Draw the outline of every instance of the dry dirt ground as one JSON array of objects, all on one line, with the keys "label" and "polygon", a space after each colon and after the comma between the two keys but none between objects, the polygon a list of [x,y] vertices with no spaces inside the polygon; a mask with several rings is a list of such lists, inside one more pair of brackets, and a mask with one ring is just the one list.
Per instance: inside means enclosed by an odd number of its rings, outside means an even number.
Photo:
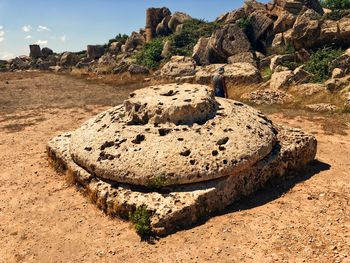
[{"label": "dry dirt ground", "polygon": [[46,142],[57,134],[77,128],[85,120],[97,113],[121,102],[131,90],[141,85],[118,87],[60,75],[32,73],[0,73],[0,262],[350,262],[350,131],[343,116],[319,116],[300,113],[292,115],[279,110],[269,114],[275,121],[295,127],[300,127],[316,135],[319,142],[317,161],[309,165],[305,170],[286,180],[273,180],[264,189],[191,229],[184,230],[152,243],[142,242],[128,222],[107,217],[86,199],[50,167],[45,151]]}]

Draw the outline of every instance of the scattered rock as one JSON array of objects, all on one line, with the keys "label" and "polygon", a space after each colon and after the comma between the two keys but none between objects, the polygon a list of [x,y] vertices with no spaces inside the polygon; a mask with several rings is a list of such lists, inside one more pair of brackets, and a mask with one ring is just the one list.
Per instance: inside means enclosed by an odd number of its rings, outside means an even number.
[{"label": "scattered rock", "polygon": [[294,76],[292,72],[293,71],[288,70],[287,71],[275,72],[272,74],[270,82],[270,88],[273,89],[287,88],[292,83],[293,77]]},{"label": "scattered rock", "polygon": [[324,103],[317,103],[319,104],[315,104],[307,105],[306,108],[313,111],[318,112],[334,112],[338,110],[338,109],[335,105]]},{"label": "scattered rock", "polygon": [[170,61],[165,64],[161,69],[160,72],[161,76],[168,78],[182,77],[195,75],[196,71],[195,72],[196,66],[195,61],[191,58],[183,56],[173,56]]},{"label": "scattered rock", "polygon": [[283,91],[279,90],[258,90],[253,92],[247,93],[242,95],[241,99],[257,105],[266,105],[281,104],[285,104],[291,102],[293,98],[293,96]]},{"label": "scattered rock", "polygon": [[98,59],[102,57],[105,51],[105,48],[101,45],[88,45],[87,48],[87,58],[91,60],[93,60]]},{"label": "scattered rock", "polygon": [[148,69],[146,67],[134,64],[133,64],[129,66],[128,70],[130,74],[148,74],[150,73]]},{"label": "scattered rock", "polygon": [[247,63],[235,63],[233,64],[214,64],[202,67],[198,67],[196,74],[196,80],[198,83],[207,84],[211,83],[213,76],[217,73],[219,68],[224,67],[225,69],[224,75],[227,85],[243,85],[256,84],[261,81],[261,76],[258,70],[254,65]]}]

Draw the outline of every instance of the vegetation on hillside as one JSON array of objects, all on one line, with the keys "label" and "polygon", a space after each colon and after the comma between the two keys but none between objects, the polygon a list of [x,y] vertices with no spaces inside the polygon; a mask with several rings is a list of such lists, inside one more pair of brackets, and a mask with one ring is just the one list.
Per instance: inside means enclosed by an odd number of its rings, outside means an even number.
[{"label": "vegetation on hillside", "polygon": [[154,69],[158,67],[162,59],[161,52],[162,54],[163,46],[163,39],[162,37],[158,37],[145,44],[139,52],[135,55],[136,61],[139,65],[142,65],[150,69]]},{"label": "vegetation on hillside", "polygon": [[321,3],[322,7],[327,8],[333,10],[339,10],[346,9],[350,9],[350,0],[322,0]]},{"label": "vegetation on hillside", "polygon": [[336,48],[329,47],[325,47],[320,49],[311,54],[310,58],[305,64],[305,70],[313,74],[312,81],[313,82],[322,82],[326,81],[329,77],[329,63],[331,62],[338,57],[343,53],[343,50]]},{"label": "vegetation on hillside", "polygon": [[[217,29],[221,24],[214,22],[206,22],[202,20],[194,19],[184,22],[182,30],[167,37],[158,37],[149,42],[145,44],[139,52],[135,55],[136,61],[139,64],[145,66],[150,69],[153,69],[157,68],[163,59],[168,60],[172,56],[176,55],[191,56],[195,45],[200,37],[210,37],[216,28]],[[167,57],[163,58],[161,55],[165,41],[170,40],[171,50]]]},{"label": "vegetation on hillside", "polygon": [[192,20],[188,20],[184,22],[182,30],[168,37],[171,42],[171,52],[170,56],[177,55],[191,56],[193,52],[193,49],[197,42],[199,38],[204,37],[210,37],[215,29],[219,28],[220,24],[215,22],[207,22],[203,20],[194,19]]},{"label": "vegetation on hillside", "polygon": [[321,3],[323,7],[332,10],[331,12],[324,15],[324,19],[338,20],[346,16],[350,15],[350,0],[322,0]]}]

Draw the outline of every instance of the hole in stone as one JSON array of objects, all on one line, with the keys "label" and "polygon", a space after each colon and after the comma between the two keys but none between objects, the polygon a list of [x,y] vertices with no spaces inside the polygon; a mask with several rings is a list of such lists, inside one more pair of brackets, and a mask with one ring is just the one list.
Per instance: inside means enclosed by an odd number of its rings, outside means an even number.
[{"label": "hole in stone", "polygon": [[184,138],[180,138],[176,139],[179,141],[184,141]]},{"label": "hole in stone", "polygon": [[249,125],[247,125],[246,128],[250,130],[251,129],[253,128]]},{"label": "hole in stone", "polygon": [[218,155],[218,151],[217,150],[213,150],[212,152],[212,156],[217,156]]},{"label": "hole in stone", "polygon": [[160,136],[165,136],[171,132],[171,129],[162,128],[158,130]]},{"label": "hole in stone", "polygon": [[223,164],[225,165],[229,162],[227,160],[223,160]]},{"label": "hole in stone", "polygon": [[148,131],[146,132],[150,131],[150,128],[146,128],[145,131]]},{"label": "hole in stone", "polygon": [[92,149],[92,147],[85,147],[84,150],[89,151],[93,150]]},{"label": "hole in stone", "polygon": [[174,92],[174,90],[169,90],[168,92],[160,94],[160,95],[165,96],[173,96],[177,94],[179,92],[177,91]]},{"label": "hole in stone", "polygon": [[158,105],[162,105],[161,106],[165,104],[161,102],[159,102]]},{"label": "hole in stone", "polygon": [[209,164],[206,164],[206,168],[205,166],[206,170],[209,170]]},{"label": "hole in stone", "polygon": [[101,145],[100,150],[104,150],[105,148],[112,147],[114,145],[114,141],[107,141]]},{"label": "hole in stone", "polygon": [[193,165],[197,162],[196,161],[192,159],[191,161],[190,159],[190,164]]},{"label": "hole in stone", "polygon": [[140,144],[141,142],[145,140],[145,135],[141,134],[138,134],[134,140],[132,140],[132,143],[136,144]]},{"label": "hole in stone", "polygon": [[191,99],[185,99],[184,102],[191,102]]},{"label": "hole in stone", "polygon": [[189,149],[185,149],[187,150],[182,150],[184,151],[180,152],[180,155],[187,157],[188,156],[192,153],[191,152]]},{"label": "hole in stone", "polygon": [[130,98],[136,97],[134,96],[137,94],[133,93],[130,93]]},{"label": "hole in stone", "polygon": [[221,138],[221,139],[217,141],[217,145],[223,145],[227,143],[229,139],[228,137],[223,137],[225,138]]}]

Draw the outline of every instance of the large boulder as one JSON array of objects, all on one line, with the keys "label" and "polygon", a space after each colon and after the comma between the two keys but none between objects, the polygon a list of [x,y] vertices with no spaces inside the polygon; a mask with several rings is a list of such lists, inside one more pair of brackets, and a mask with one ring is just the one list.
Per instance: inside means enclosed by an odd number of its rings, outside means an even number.
[{"label": "large boulder", "polygon": [[71,52],[66,52],[64,53],[63,53],[60,59],[60,65],[64,67],[70,67],[76,65],[79,61],[79,57],[75,54]]},{"label": "large boulder", "polygon": [[255,41],[262,37],[267,31],[267,30],[272,28],[273,26],[273,20],[268,17],[267,14],[267,13],[260,11],[255,11],[257,12],[253,12],[249,17],[249,20],[251,25],[252,31],[252,36],[254,40]]},{"label": "large boulder", "polygon": [[42,51],[42,56],[45,58],[49,57],[49,56],[53,55],[53,50],[47,47],[43,47],[45,48],[42,48],[41,53]]},{"label": "large boulder", "polygon": [[224,74],[227,85],[243,85],[256,84],[261,81],[261,76],[258,69],[253,65],[249,63],[235,63],[233,64],[213,64],[201,67],[197,69],[196,76],[196,82],[204,84],[210,84],[214,75],[218,74],[219,68],[224,67],[225,71]]},{"label": "large boulder", "polygon": [[30,51],[30,58],[35,59],[37,59],[43,56],[42,51],[41,53],[41,49],[39,45],[33,44],[34,45],[29,45]]},{"label": "large boulder", "polygon": [[205,54],[204,59],[200,61],[200,64],[225,63],[227,62],[227,58],[233,55],[235,55],[243,52],[247,52],[251,50],[251,45],[246,35],[242,30],[237,24],[228,24],[214,31],[214,32],[210,38],[205,49]]},{"label": "large boulder", "polygon": [[171,16],[169,15],[165,17],[164,17],[162,21],[157,25],[156,30],[156,34],[159,36],[165,36],[170,34],[171,33],[171,29],[169,28],[168,24],[171,19]]},{"label": "large boulder", "polygon": [[312,9],[307,9],[302,15],[298,16],[295,23],[293,27],[292,37],[294,46],[297,49],[305,48],[309,48],[317,44],[319,40],[320,32],[321,16],[317,12]]},{"label": "large boulder", "polygon": [[105,50],[105,48],[101,45],[88,45],[87,48],[87,57],[92,60],[99,59],[104,54]]},{"label": "large boulder", "polygon": [[134,91],[124,103],[99,114],[88,120],[77,130],[61,134],[50,141],[47,146],[47,152],[55,167],[66,174],[70,174],[73,181],[78,184],[97,206],[109,215],[126,217],[136,209],[149,212],[149,228],[155,235],[166,235],[196,222],[208,213],[222,210],[240,198],[251,194],[276,176],[280,177],[292,174],[292,170],[300,169],[314,159],[317,151],[317,142],[314,136],[306,134],[299,129],[291,129],[275,124],[264,114],[238,101],[215,97],[212,89],[206,85],[175,84],[158,85]]},{"label": "large boulder", "polygon": [[303,8],[308,8],[322,15],[324,12],[319,0],[274,0],[274,3],[280,7],[284,10],[296,15],[300,14]]},{"label": "large boulder", "polygon": [[30,66],[30,65],[29,61],[22,60],[21,58],[17,57],[13,59],[12,58],[9,62],[11,71],[12,70],[24,70],[29,68]]},{"label": "large boulder", "polygon": [[244,8],[240,8],[235,10],[234,10],[228,13],[223,22],[230,23],[234,23],[238,21],[240,19],[244,18],[246,15]]},{"label": "large boulder", "polygon": [[113,55],[117,55],[121,50],[122,42],[118,42],[116,41],[117,42],[112,42],[109,46],[108,50],[110,54],[111,53]]},{"label": "large boulder", "polygon": [[191,76],[195,74],[196,65],[195,61],[191,58],[183,56],[173,56],[169,62],[168,62],[161,68],[160,73],[161,76],[167,78],[171,78],[187,76]]},{"label": "large boulder", "polygon": [[192,17],[185,13],[179,12],[175,12],[171,17],[171,18],[168,23],[168,28],[173,32],[177,32],[177,27],[185,22],[185,21],[193,19],[192,18]]},{"label": "large boulder", "polygon": [[127,52],[141,49],[145,42],[145,39],[143,35],[137,32],[132,32],[132,33],[128,38],[124,46],[125,51]]},{"label": "large boulder", "polygon": [[273,89],[286,88],[292,83],[293,79],[293,72],[290,70],[285,70],[287,71],[275,72],[273,73],[271,77],[270,84],[270,88]]},{"label": "large boulder", "polygon": [[210,38],[199,38],[198,42],[197,43],[194,47],[193,51],[192,58],[196,61],[197,65],[201,65],[208,64],[209,62],[207,58],[207,51],[206,49]]}]

